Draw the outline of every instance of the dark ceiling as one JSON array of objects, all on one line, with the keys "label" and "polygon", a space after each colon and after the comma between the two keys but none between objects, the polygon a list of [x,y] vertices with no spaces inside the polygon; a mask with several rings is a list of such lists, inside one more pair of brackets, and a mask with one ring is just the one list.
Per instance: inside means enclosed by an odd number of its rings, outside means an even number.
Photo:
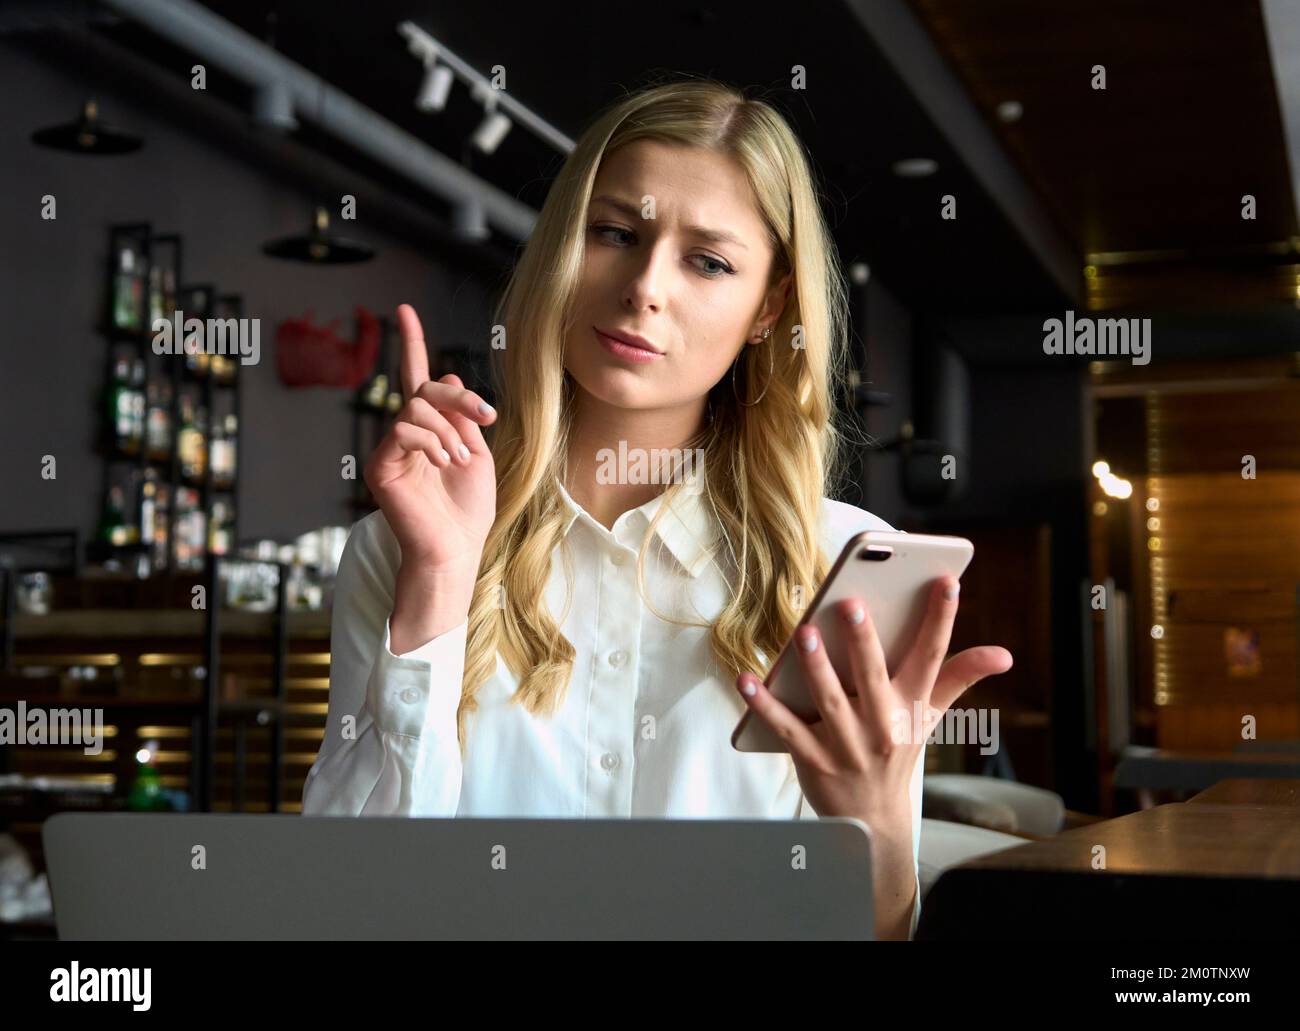
[{"label": "dark ceiling", "polygon": [[[1039,0],[998,0],[982,4],[957,0],[909,0],[926,27],[1076,251],[1097,266],[1089,296],[1094,307],[1149,305],[1243,307],[1290,304],[1296,295],[1297,256],[1289,243],[1297,234],[1296,211],[1265,27],[1258,0],[1107,0],[1046,4]],[[1024,117],[1006,125],[991,115],[1000,101],[1020,100]],[[1092,89],[1092,66],[1105,66],[1106,90]],[[1242,218],[1242,196],[1256,197],[1256,219]]]},{"label": "dark ceiling", "polygon": [[[494,155],[467,154],[464,142],[482,112],[459,83],[444,113],[424,116],[412,104],[423,72],[395,27],[412,19],[482,72],[504,65],[510,94],[573,138],[603,105],[655,76],[677,72],[713,76],[757,90],[788,114],[822,176],[824,205],[845,262],[861,260],[915,312],[970,316],[1060,309],[1069,299],[974,173],[896,69],[893,39],[882,49],[863,25],[862,0],[826,0],[802,5],[799,16],[776,2],[661,2],[649,14],[643,5],[495,3],[489,7],[418,0],[323,3],[318,0],[206,0],[206,7],[259,38],[266,38],[273,10],[275,47],[362,103],[536,209],[563,157],[517,125]],[[1295,266],[1272,252],[1298,233],[1266,43],[1257,0],[1162,0],[1045,4],[1038,0],[906,0],[967,92],[977,115],[1002,145],[1081,278],[1089,253],[1099,274],[1087,283],[1095,306],[1178,305],[1274,306],[1290,297]],[[447,203],[303,123],[299,140],[443,217]],[[128,20],[97,24],[95,31],[184,82],[195,59]],[[246,112],[250,98],[247,86],[210,69],[209,93]],[[938,174],[919,180],[900,179],[889,170],[894,160],[920,156],[938,160]],[[1003,125],[992,112],[1006,98],[1022,102],[1025,116],[1014,125]],[[1090,67],[1105,63],[1110,83],[1104,93],[1089,89]],[[1240,196],[1248,192],[1259,198],[1259,219],[1240,219]],[[940,197],[960,197],[959,219],[940,219]],[[806,68],[806,90],[790,89],[791,66]],[[1144,252],[1172,250],[1157,262]]]},{"label": "dark ceiling", "polygon": [[[275,8],[275,47],[447,155],[459,159],[482,111],[459,84],[442,115],[424,116],[413,107],[423,71],[395,29],[400,20],[413,20],[482,72],[503,64],[511,94],[571,137],[577,137],[599,108],[659,73],[709,75],[764,91],[792,120],[824,179],[824,205],[845,261],[860,260],[909,304],[928,309],[969,313],[1058,305],[1061,295],[884,61],[849,10],[838,1],[810,4],[806,16],[791,18],[785,4],[743,2],[657,3],[651,17],[641,5],[567,4],[561,17],[553,5],[507,2],[489,7],[405,0],[368,0],[363,4],[286,0],[272,5],[241,0],[207,0],[206,6],[250,33],[265,39],[268,8]],[[561,156],[517,125],[493,156],[473,155],[474,172],[537,209]],[[133,23],[100,29],[132,49],[188,77],[192,55],[179,53]],[[936,158],[941,170],[928,180],[901,180],[890,172],[892,161],[917,155]],[[326,152],[384,179],[387,175],[342,146],[305,130],[299,133]],[[247,107],[249,90],[243,85],[210,72],[209,89]],[[960,219],[941,221],[939,197],[947,192],[963,198]],[[790,68],[797,63],[807,68],[807,89],[790,90]],[[419,192],[407,182],[388,176],[394,189]],[[435,210],[446,210],[440,198],[424,197]]]}]

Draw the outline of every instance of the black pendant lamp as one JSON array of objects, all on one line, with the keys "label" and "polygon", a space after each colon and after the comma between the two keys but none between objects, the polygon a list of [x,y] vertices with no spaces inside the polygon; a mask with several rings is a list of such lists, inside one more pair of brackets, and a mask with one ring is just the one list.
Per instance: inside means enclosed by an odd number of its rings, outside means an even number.
[{"label": "black pendant lamp", "polygon": [[143,142],[140,138],[120,132],[99,121],[97,102],[89,98],[84,103],[80,117],[76,121],[36,131],[32,135],[32,141],[37,145],[73,153],[101,156],[108,156],[129,153],[140,149]]},{"label": "black pendant lamp", "polygon": [[307,235],[282,238],[263,244],[262,253],[272,257],[315,264],[343,264],[364,262],[374,257],[375,251],[364,244],[332,235],[329,231],[329,213],[324,207],[316,207],[312,228]]}]

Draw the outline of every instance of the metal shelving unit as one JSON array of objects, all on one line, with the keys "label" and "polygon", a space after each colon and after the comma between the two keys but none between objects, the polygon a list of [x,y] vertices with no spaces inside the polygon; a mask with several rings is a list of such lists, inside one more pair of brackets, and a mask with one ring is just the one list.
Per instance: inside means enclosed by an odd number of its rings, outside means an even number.
[{"label": "metal shelving unit", "polygon": [[[203,530],[200,553],[207,555],[213,531],[213,502],[219,497],[228,497],[231,513],[230,541],[238,541],[239,488],[238,463],[230,483],[214,482],[210,448],[219,396],[230,391],[230,406],[237,425],[242,423],[242,377],[238,360],[233,361],[229,379],[195,371],[198,364],[180,355],[166,355],[163,376],[154,376],[152,310],[179,311],[187,318],[242,318],[242,300],[238,295],[220,294],[212,284],[184,284],[182,242],[177,234],[154,234],[149,223],[129,223],[110,226],[108,270],[110,288],[108,308],[100,332],[105,341],[105,397],[112,386],[119,347],[128,345],[144,368],[144,423],[137,451],[121,449],[105,412],[98,447],[102,460],[100,496],[106,506],[116,468],[129,467],[142,482],[150,469],[159,475],[159,486],[167,489],[166,560],[159,564],[150,560],[155,545],[150,541],[113,543],[96,539],[88,544],[86,558],[92,561],[133,561],[137,574],[199,572],[202,565],[183,570],[176,554],[180,490],[196,490],[199,494],[197,510],[202,512]],[[187,477],[181,467],[181,434],[182,394],[190,392],[212,417],[207,439],[208,455],[201,478]],[[170,390],[169,427],[165,453],[150,448],[149,385],[165,383]],[[142,525],[142,499],[132,490],[123,512],[128,526]],[[141,296],[119,311],[124,278],[140,287]],[[123,272],[119,256],[129,247],[142,267]],[[153,298],[155,269],[159,278],[169,274],[173,285],[157,298]],[[238,456],[238,428],[234,444]]]}]

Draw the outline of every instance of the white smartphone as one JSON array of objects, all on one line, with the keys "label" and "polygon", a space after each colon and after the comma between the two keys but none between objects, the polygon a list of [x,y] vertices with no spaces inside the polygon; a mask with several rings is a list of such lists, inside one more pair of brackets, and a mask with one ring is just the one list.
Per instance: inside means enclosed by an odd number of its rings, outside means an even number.
[{"label": "white smartphone", "polygon": [[[865,530],[848,541],[798,625],[813,624],[818,630],[833,667],[845,678],[850,668],[846,626],[832,606],[852,596],[864,599],[881,644],[890,676],[896,672],[923,623],[934,579],[949,575],[959,578],[973,557],[973,543],[960,537]],[[808,724],[820,720],[820,714],[806,686],[794,634],[785,645],[764,681],[769,691]],[[745,710],[730,740],[736,750],[752,752],[789,752],[783,740],[749,710]]]}]

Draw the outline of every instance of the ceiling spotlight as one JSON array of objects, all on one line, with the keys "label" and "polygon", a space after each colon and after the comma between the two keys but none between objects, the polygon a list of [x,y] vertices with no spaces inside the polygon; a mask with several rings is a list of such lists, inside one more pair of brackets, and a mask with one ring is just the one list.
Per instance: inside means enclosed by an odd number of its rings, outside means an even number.
[{"label": "ceiling spotlight", "polygon": [[492,154],[511,128],[512,123],[506,115],[497,109],[495,98],[489,94],[484,101],[485,117],[473,134],[472,143],[485,154]]},{"label": "ceiling spotlight", "polygon": [[424,112],[435,112],[444,110],[454,78],[454,72],[450,66],[438,63],[433,58],[426,64],[426,71],[415,104],[417,109]]},{"label": "ceiling spotlight", "polygon": [[98,109],[96,100],[89,99],[84,102],[80,118],[73,122],[36,131],[31,136],[32,141],[37,145],[73,153],[103,156],[123,154],[139,150],[143,142],[140,138],[116,131],[98,120]]},{"label": "ceiling spotlight", "polygon": [[1008,100],[997,104],[996,113],[999,119],[1005,123],[1013,123],[1019,121],[1023,114],[1023,106],[1020,102],[1013,100]]},{"label": "ceiling spotlight", "polygon": [[329,234],[329,214],[324,207],[316,207],[312,229],[307,235],[282,238],[263,245],[262,252],[271,257],[315,264],[339,264],[363,262],[375,257],[373,249],[358,242],[337,237]]},{"label": "ceiling spotlight", "polygon": [[929,158],[910,158],[893,162],[892,169],[895,175],[905,178],[920,178],[932,175],[938,170],[938,162]]},{"label": "ceiling spotlight", "polygon": [[284,82],[277,81],[263,84],[257,88],[254,94],[252,108],[252,119],[255,124],[272,130],[284,132],[292,131],[298,128],[298,123],[294,114],[292,98],[288,88]]}]

